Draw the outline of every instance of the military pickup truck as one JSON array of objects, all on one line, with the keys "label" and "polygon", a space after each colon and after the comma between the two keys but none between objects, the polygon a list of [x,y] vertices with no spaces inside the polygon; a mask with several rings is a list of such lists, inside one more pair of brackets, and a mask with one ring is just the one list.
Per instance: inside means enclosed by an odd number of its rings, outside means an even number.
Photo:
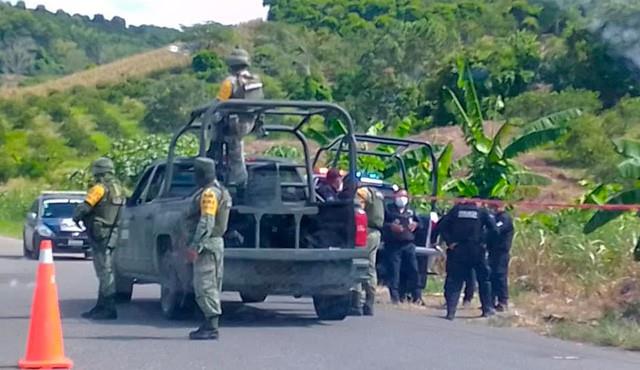
[{"label": "military pickup truck", "polygon": [[[177,141],[186,134],[195,134],[199,141],[199,156],[210,156],[222,165],[218,173],[219,179],[225,183],[225,147],[217,139],[216,126],[232,115],[254,116],[261,134],[291,135],[303,148],[304,159],[299,162],[262,158],[247,160],[248,182],[245,188],[228,187],[234,202],[226,238],[223,290],[239,292],[243,302],[261,302],[269,295],[311,296],[320,320],[343,320],[350,307],[349,289],[366,278],[368,260],[365,246],[356,246],[357,233],[366,233],[366,227],[356,227],[363,213],[354,200],[355,193],[348,193],[346,199],[327,203],[322,202],[316,197],[309,145],[301,129],[315,117],[326,119],[339,119],[347,130],[344,141],[347,148],[347,170],[350,176],[355,177],[357,153],[352,120],[346,111],[334,104],[317,102],[292,102],[232,100],[214,103],[194,111],[188,123],[174,135],[167,159],[152,164],[141,174],[134,191],[121,212],[118,231],[119,245],[114,257],[117,294],[121,301],[131,300],[133,284],[161,284],[160,303],[165,316],[172,319],[188,316],[194,309],[191,265],[186,262],[183,251],[188,236],[184,228],[185,212],[197,190],[193,174],[194,157],[176,157],[175,152]],[[262,124],[266,120],[280,124]]]}]

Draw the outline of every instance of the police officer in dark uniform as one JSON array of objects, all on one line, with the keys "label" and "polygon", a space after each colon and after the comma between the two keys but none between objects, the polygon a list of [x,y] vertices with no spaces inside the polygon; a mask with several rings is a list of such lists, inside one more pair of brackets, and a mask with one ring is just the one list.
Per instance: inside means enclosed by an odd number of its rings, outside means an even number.
[{"label": "police officer in dark uniform", "polygon": [[506,210],[503,204],[495,204],[493,208],[497,230],[496,234],[489,235],[487,244],[488,248],[489,264],[491,271],[492,301],[497,311],[502,312],[508,308],[508,270],[510,258],[510,251],[514,235],[514,227],[512,219]]},{"label": "police officer in dark uniform", "polygon": [[408,193],[404,190],[398,190],[394,195],[394,203],[389,206],[385,213],[385,222],[384,227],[386,256],[389,267],[389,283],[390,297],[393,304],[398,304],[401,298],[399,289],[401,267],[406,267],[405,271],[407,282],[407,289],[411,294],[412,298],[415,303],[419,302],[422,294],[418,290],[418,268],[414,242],[415,238],[415,234],[418,224],[416,221],[414,211],[408,207]]},{"label": "police officer in dark uniform", "polygon": [[475,203],[468,201],[455,206],[447,213],[439,223],[437,230],[448,245],[446,268],[447,273],[444,290],[447,308],[447,319],[453,320],[455,315],[463,284],[470,273],[471,268],[475,270],[478,282],[480,299],[482,306],[482,316],[487,317],[496,314],[491,303],[491,294],[490,273],[486,255],[486,250],[483,245],[484,232],[497,233],[495,220],[487,210],[479,207]]}]

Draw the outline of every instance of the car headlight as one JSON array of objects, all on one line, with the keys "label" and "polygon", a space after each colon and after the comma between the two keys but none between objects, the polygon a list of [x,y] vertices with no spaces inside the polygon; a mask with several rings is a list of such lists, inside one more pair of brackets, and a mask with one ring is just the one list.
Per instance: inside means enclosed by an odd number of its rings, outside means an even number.
[{"label": "car headlight", "polygon": [[44,225],[39,225],[36,229],[37,233],[41,236],[46,237],[53,237],[54,235],[53,231],[51,231],[51,229]]}]

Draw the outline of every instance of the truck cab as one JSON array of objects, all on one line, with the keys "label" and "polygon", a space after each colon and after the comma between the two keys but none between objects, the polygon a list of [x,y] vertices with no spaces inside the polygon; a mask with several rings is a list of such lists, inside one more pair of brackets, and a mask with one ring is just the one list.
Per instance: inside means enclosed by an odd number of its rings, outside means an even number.
[{"label": "truck cab", "polygon": [[[224,184],[225,147],[217,148],[216,125],[232,114],[250,114],[260,121],[265,120],[289,123],[260,125],[260,135],[275,133],[281,136],[288,135],[303,147],[304,159],[296,161],[268,158],[254,158],[246,161],[248,180],[244,188],[228,186],[233,199],[228,231],[224,236],[225,244],[223,291],[238,291],[245,302],[260,302],[270,295],[311,296],[316,312],[322,320],[344,320],[350,306],[350,288],[366,279],[368,259],[365,246],[356,245],[358,209],[354,200],[355,194],[348,194],[339,201],[324,203],[316,199],[309,146],[302,129],[314,117],[339,119],[348,129],[351,143],[346,170],[349,176],[355,176],[356,152],[352,121],[347,112],[335,104],[316,102],[290,102],[230,100],[211,104],[193,111],[189,122],[174,135],[167,158],[154,163],[143,171],[133,193],[122,210],[118,227],[119,244],[114,257],[116,288],[120,300],[130,300],[133,284],[161,284],[160,301],[163,313],[169,318],[188,316],[193,309],[192,267],[183,256],[188,238],[184,219],[197,190],[192,167],[197,156],[208,156],[222,164],[218,179]],[[186,134],[195,134],[199,141],[199,154],[195,157],[181,157],[176,154],[176,142]]]}]

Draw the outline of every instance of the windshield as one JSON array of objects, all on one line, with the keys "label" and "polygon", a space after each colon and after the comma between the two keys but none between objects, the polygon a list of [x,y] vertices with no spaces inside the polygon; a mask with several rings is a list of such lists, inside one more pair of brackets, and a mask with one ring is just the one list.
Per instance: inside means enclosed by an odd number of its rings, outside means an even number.
[{"label": "windshield", "polygon": [[72,218],[75,208],[82,200],[58,199],[53,200],[48,200],[43,202],[43,209],[42,218]]}]

